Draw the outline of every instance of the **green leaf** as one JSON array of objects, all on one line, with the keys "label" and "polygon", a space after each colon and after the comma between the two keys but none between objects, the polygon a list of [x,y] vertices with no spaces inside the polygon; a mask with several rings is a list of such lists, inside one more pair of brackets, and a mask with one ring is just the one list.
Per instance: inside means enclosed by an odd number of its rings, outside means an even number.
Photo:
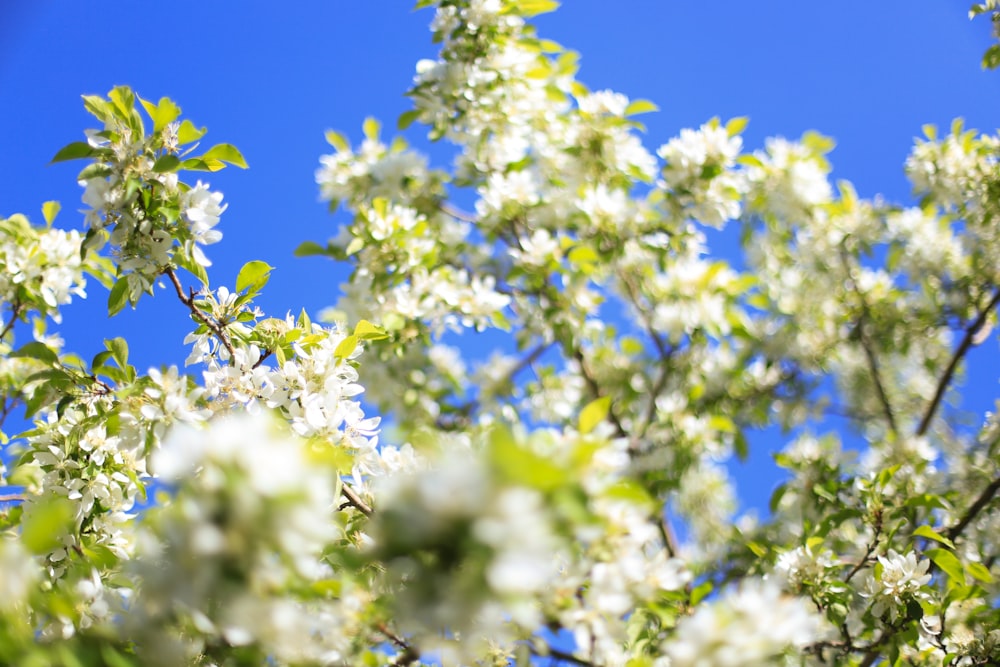
[{"label": "green leaf", "polygon": [[139,101],[149,115],[154,124],[154,132],[159,132],[170,123],[177,119],[181,112],[180,107],[167,97],[162,97],[156,106],[140,97]]},{"label": "green leaf", "polygon": [[338,359],[346,359],[356,350],[359,341],[357,337],[353,335],[351,335],[344,338],[337,346],[334,351],[334,357]]},{"label": "green leaf", "polygon": [[740,134],[746,127],[749,121],[749,117],[736,117],[729,120],[726,124],[725,128],[727,135],[731,137]]},{"label": "green leaf", "polygon": [[345,255],[350,256],[358,252],[364,248],[365,242],[362,237],[354,237],[350,242],[345,250]]},{"label": "green leaf", "polygon": [[655,112],[659,110],[658,106],[652,102],[644,99],[639,99],[631,102],[626,108],[624,114],[626,116],[632,116],[646,113]]},{"label": "green leaf", "polygon": [[348,142],[342,134],[333,130],[328,130],[325,134],[325,140],[340,152],[350,152],[350,146]]},{"label": "green leaf", "polygon": [[258,260],[255,260],[245,263],[240,270],[236,280],[236,291],[241,292],[248,289],[251,293],[259,292],[266,284],[269,278],[269,274],[273,268],[265,262]]},{"label": "green leaf", "polygon": [[118,278],[110,291],[108,302],[108,312],[109,316],[113,316],[120,312],[128,302],[129,292],[127,278],[123,276]]},{"label": "green leaf", "polygon": [[101,644],[100,648],[102,663],[108,667],[135,667],[135,663],[116,649],[106,644]]},{"label": "green leaf", "polygon": [[178,267],[182,268],[199,280],[206,288],[209,286],[209,279],[205,267],[195,261],[191,258],[189,249],[183,249],[175,255],[174,260]]},{"label": "green leaf", "polygon": [[376,119],[372,117],[367,117],[363,123],[363,132],[365,137],[373,142],[378,141],[381,128],[381,123]]},{"label": "green leaf", "polygon": [[42,209],[43,216],[47,224],[51,225],[61,208],[59,201],[48,201],[43,204]]},{"label": "green leaf", "polygon": [[29,358],[37,360],[47,364],[57,364],[59,360],[57,353],[43,343],[36,341],[26,343],[23,347],[7,355],[12,358]]},{"label": "green leaf", "polygon": [[993,583],[993,578],[989,569],[981,563],[977,562],[970,562],[965,565],[965,571],[974,578],[985,583]]},{"label": "green leaf", "polygon": [[248,167],[247,163],[238,149],[229,143],[218,144],[209,149],[205,154],[200,157],[207,162],[215,160],[231,164],[244,169]]},{"label": "green leaf", "polygon": [[932,549],[924,552],[924,555],[937,565],[956,585],[965,586],[965,580],[964,569],[961,562],[952,552],[945,549]]},{"label": "green leaf", "polygon": [[710,593],[714,587],[712,581],[705,581],[693,588],[690,594],[690,602],[691,606],[696,605]]},{"label": "green leaf", "polygon": [[26,509],[21,521],[21,541],[28,550],[37,555],[46,554],[60,545],[62,537],[70,530],[74,517],[74,507],[73,502],[63,497],[48,497],[29,504]]},{"label": "green leaf", "polygon": [[361,340],[380,340],[388,338],[388,335],[384,329],[366,320],[360,320],[356,326],[353,335]]},{"label": "green leaf", "polygon": [[[519,0],[518,2],[510,4],[515,5],[510,9],[523,17],[531,17],[539,14],[551,12],[555,10],[560,6],[558,0]],[[511,13],[511,11],[506,11],[503,13]]]},{"label": "green leaf", "polygon": [[413,109],[405,112],[400,115],[397,122],[397,128],[402,131],[406,129],[418,119],[421,111]]},{"label": "green leaf", "polygon": [[152,171],[156,173],[166,173],[175,171],[181,166],[181,160],[174,155],[168,154],[164,154],[157,159],[152,167]]},{"label": "green leaf", "polygon": [[73,142],[59,150],[50,162],[52,163],[90,157],[94,155],[96,150],[86,142]]},{"label": "green leaf", "polygon": [[119,368],[125,369],[128,359],[129,351],[127,341],[123,338],[118,337],[111,339],[104,339],[105,346],[112,355]]},{"label": "green leaf", "polygon": [[327,249],[314,241],[305,241],[298,246],[293,253],[295,257],[303,257],[327,254]]},{"label": "green leaf", "polygon": [[587,404],[581,411],[579,418],[579,422],[578,429],[581,434],[588,434],[601,422],[607,417],[610,411],[611,399],[608,395],[594,400]]},{"label": "green leaf", "polygon": [[737,429],[736,425],[731,418],[723,415],[713,415],[709,418],[708,422],[709,428],[726,433],[735,433]]},{"label": "green leaf", "polygon": [[913,535],[927,538],[936,541],[945,545],[951,549],[955,548],[954,543],[949,539],[941,535],[932,529],[930,526],[922,525],[913,531]]},{"label": "green leaf", "polygon": [[135,99],[135,95],[129,87],[125,86],[116,86],[109,92],[108,97],[112,103],[114,108],[121,119],[131,126],[131,120],[130,116],[134,107]]},{"label": "green leaf", "polygon": [[109,103],[103,97],[95,95],[83,95],[82,97],[84,104],[86,110],[100,120],[106,121],[111,114]]},{"label": "green leaf", "polygon": [[996,69],[1000,64],[1000,45],[995,44],[988,48],[982,59],[982,69]]},{"label": "green leaf", "polygon": [[179,144],[186,144],[200,139],[206,133],[207,129],[205,128],[196,128],[190,120],[185,119],[179,126],[177,135]]},{"label": "green leaf", "polygon": [[492,429],[489,439],[489,458],[493,469],[504,479],[514,483],[526,485],[544,492],[551,491],[563,485],[567,477],[567,473],[550,460],[518,444],[509,429],[498,426]]},{"label": "green leaf", "polygon": [[112,169],[106,165],[98,162],[87,165],[78,175],[76,180],[89,180],[95,178],[105,178],[112,174]]}]

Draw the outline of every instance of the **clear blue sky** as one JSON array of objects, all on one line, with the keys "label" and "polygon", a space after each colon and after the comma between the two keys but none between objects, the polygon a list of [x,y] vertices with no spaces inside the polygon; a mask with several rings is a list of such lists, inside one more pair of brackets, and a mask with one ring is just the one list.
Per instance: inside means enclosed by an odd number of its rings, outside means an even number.
[{"label": "clear blue sky", "polygon": [[[55,198],[64,204],[57,225],[81,229],[80,192],[74,178],[82,163],[47,164],[55,151],[93,125],[79,102],[81,93],[105,93],[115,84],[128,84],[147,99],[171,96],[196,124],[209,126],[207,141],[237,144],[250,164],[250,171],[232,169],[206,177],[230,205],[221,222],[222,243],[208,247],[214,284],[232,283],[242,262],[260,258],[277,267],[261,305],[273,316],[304,307],[314,312],[334,301],[345,272],[322,259],[293,260],[292,251],[302,240],[333,236],[336,222],[318,201],[313,176],[319,155],[328,150],[322,132],[332,127],[357,140],[364,116],[375,115],[390,129],[408,105],[404,97],[416,60],[436,54],[427,29],[432,13],[411,11],[411,1],[367,0],[286,3],[183,0],[165,3],[107,0],[102,3],[6,0],[0,4],[0,148],[0,216],[23,211],[39,222],[41,202]],[[846,0],[836,3],[777,0],[762,3],[647,0],[566,0],[563,9],[537,20],[541,35],[582,53],[580,79],[592,89],[611,88],[658,103],[662,112],[644,117],[651,149],[711,117],[750,116],[745,145],[756,149],[771,135],[794,137],[811,128],[834,137],[838,144],[832,156],[836,177],[852,180],[864,197],[882,193],[895,202],[910,199],[901,164],[923,123],[946,125],[958,115],[971,127],[992,131],[1000,124],[1000,74],[980,71],[979,58],[989,43],[989,21],[966,19],[967,2],[930,0]],[[189,328],[183,307],[166,292],[109,322],[103,309],[107,294],[92,282],[89,303],[67,309],[63,331],[69,349],[89,358],[105,336],[126,335],[138,367],[182,362],[186,352],[181,340]],[[996,343],[989,343],[991,357],[981,366],[984,396],[996,396]],[[750,503],[765,502],[770,483],[745,490]],[[418,127],[407,132],[412,143],[423,145]],[[438,165],[449,163],[448,153],[434,149]]]}]

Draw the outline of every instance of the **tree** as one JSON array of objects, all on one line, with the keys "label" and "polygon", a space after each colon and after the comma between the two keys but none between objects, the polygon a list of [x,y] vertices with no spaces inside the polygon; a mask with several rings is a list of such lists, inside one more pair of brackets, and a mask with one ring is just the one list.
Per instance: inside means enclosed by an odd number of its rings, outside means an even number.
[{"label": "tree", "polygon": [[[384,142],[378,121],[368,120],[359,147],[334,132],[316,178],[324,197],[352,219],[329,243],[304,242],[299,252],[349,262],[354,272],[326,322],[267,316],[254,305],[273,267],[250,260],[231,285],[212,286],[205,247],[220,240],[223,195],[188,173],[247,165],[237,148],[223,142],[200,153],[203,134],[171,100],[146,101],[124,86],[83,101],[100,126],[53,158],[82,161],[87,234],[53,228],[58,204],[44,204],[44,227],[15,214],[0,224],[4,416],[20,406],[35,425],[7,447],[22,450],[5,477],[16,489],[1,517],[0,661],[21,665],[368,665],[403,664],[752,665],[992,664],[1000,659],[996,530],[1000,429],[993,414],[970,427],[958,411],[961,373],[970,349],[990,337],[1000,299],[997,138],[954,125],[946,135],[929,126],[905,164],[921,203],[913,208],[859,198],[848,183],[828,183],[830,140],[815,133],[743,153],[740,118],[687,130],[652,154],[641,144],[636,116],[656,107],[575,81],[575,54],[537,36],[527,19],[556,6],[548,0],[420,0],[437,9],[432,27],[441,57],[421,63],[400,128],[419,123],[460,150],[453,174],[434,169],[401,139]],[[108,314],[137,306],[162,283],[191,316],[191,376],[171,367],[140,372],[129,364],[127,340],[111,338],[90,361],[67,352],[48,328],[89,277],[109,287]],[[730,488],[721,461],[746,454],[749,432],[774,425],[795,434],[777,461],[788,473],[764,521],[733,523]],[[707,255],[704,229],[740,226],[746,254],[736,262]],[[508,351],[483,360],[451,342],[470,328],[506,338]],[[829,417],[846,414],[863,446],[856,461]]]}]

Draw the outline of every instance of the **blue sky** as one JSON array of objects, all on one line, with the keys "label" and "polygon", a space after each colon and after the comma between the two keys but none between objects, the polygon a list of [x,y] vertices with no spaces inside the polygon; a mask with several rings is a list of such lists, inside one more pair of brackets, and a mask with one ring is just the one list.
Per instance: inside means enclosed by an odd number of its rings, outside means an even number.
[{"label": "blue sky", "polygon": [[[432,13],[411,11],[412,3],[376,0],[277,3],[212,1],[64,3],[51,0],[9,0],[0,5],[0,148],[0,216],[22,211],[39,222],[41,203],[55,198],[64,204],[57,225],[81,229],[80,192],[74,178],[82,163],[47,164],[55,151],[93,125],[79,102],[81,93],[105,93],[116,84],[128,84],[147,99],[171,96],[196,124],[209,126],[206,143],[230,142],[244,151],[250,170],[230,169],[206,178],[230,205],[221,222],[223,242],[208,248],[214,284],[232,283],[241,263],[261,258],[277,268],[260,305],[275,316],[304,307],[314,312],[334,301],[345,271],[322,259],[293,260],[292,251],[301,241],[334,236],[336,221],[318,201],[313,175],[319,155],[329,150],[322,133],[332,127],[357,141],[364,116],[377,116],[388,129],[408,106],[404,96],[418,59],[436,54],[427,29]],[[580,79],[592,89],[611,88],[658,103],[662,112],[644,117],[651,149],[711,117],[750,116],[745,146],[758,148],[769,135],[796,137],[809,128],[835,137],[834,177],[851,179],[864,197],[881,193],[894,202],[910,200],[901,164],[924,122],[946,126],[959,115],[972,127],[994,131],[1000,106],[1000,74],[981,71],[978,60],[989,43],[988,20],[968,21],[967,3],[930,0],[845,0],[836,4],[780,0],[763,3],[710,3],[693,0],[567,0],[557,13],[537,18],[540,34],[582,53]],[[67,309],[62,330],[68,348],[90,358],[106,336],[125,335],[131,342],[133,361],[140,367],[183,362],[188,321],[183,307],[167,291],[108,321],[103,288],[92,283],[89,302]],[[999,365],[994,342],[977,369],[984,397],[995,396]],[[770,484],[757,484],[744,491],[751,504],[765,503]],[[434,161],[447,166],[450,153],[435,147]],[[406,133],[412,144],[426,145],[415,126]]]}]

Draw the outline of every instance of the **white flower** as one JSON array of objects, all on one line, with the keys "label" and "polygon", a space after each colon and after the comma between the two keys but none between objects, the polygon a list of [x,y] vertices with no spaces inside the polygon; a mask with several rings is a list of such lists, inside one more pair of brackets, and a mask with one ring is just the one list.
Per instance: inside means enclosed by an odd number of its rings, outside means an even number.
[{"label": "white flower", "polygon": [[879,618],[888,610],[892,622],[896,620],[908,601],[924,596],[920,589],[930,581],[931,576],[928,572],[930,563],[928,559],[917,560],[916,554],[911,551],[904,556],[891,549],[886,555],[877,557],[882,573],[876,574],[877,570],[870,572],[865,582],[865,587],[861,595],[872,599],[872,613]]},{"label": "white flower", "polygon": [[745,580],[739,589],[728,591],[718,599],[701,605],[692,616],[682,618],[676,628],[675,638],[666,648],[671,660],[671,667],[751,667],[775,664],[774,659],[790,649],[802,647],[820,638],[821,619],[805,599],[784,595],[776,583],[762,580]]}]

